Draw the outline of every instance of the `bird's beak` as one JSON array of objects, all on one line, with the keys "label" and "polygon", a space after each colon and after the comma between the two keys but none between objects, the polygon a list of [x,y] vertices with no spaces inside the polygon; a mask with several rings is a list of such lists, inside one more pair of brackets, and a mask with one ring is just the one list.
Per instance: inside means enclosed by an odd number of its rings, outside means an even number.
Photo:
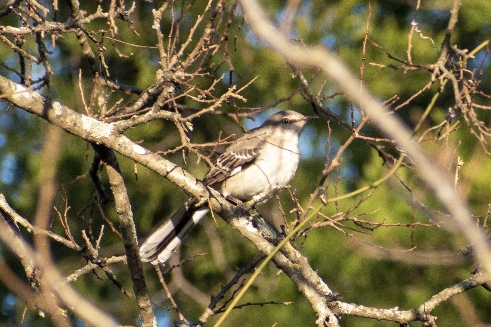
[{"label": "bird's beak", "polygon": [[306,116],[305,119],[307,121],[319,118],[318,116]]}]

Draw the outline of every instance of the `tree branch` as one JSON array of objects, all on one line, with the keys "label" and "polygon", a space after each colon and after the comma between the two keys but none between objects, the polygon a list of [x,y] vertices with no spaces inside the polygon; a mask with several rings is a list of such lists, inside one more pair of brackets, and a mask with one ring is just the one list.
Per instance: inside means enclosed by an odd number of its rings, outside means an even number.
[{"label": "tree branch", "polygon": [[148,291],[143,273],[142,263],[139,254],[139,247],[130,202],[122,175],[115,155],[113,151],[103,146],[94,145],[94,148],[105,164],[113,193],[117,212],[119,217],[121,233],[123,237],[125,250],[134,290],[138,305],[143,326],[148,327],[155,326],[157,322],[152,310],[152,306],[148,295]]},{"label": "tree branch", "polygon": [[42,96],[38,93],[30,90],[0,75],[0,93],[5,101],[44,119],[50,123],[63,129],[67,132],[79,137],[85,141],[97,144],[102,144],[128,158],[156,172],[182,188],[185,192],[199,199],[206,199],[207,189],[195,177],[180,167],[133,142],[117,131],[113,123],[105,123],[95,119],[78,113],[49,98]]}]

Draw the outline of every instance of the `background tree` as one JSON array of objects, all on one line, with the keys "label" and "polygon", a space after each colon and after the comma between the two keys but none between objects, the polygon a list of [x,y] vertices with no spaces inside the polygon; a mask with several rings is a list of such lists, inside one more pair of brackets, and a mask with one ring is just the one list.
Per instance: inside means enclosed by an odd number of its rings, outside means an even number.
[{"label": "background tree", "polygon": [[[491,258],[485,238],[490,211],[489,123],[490,65],[488,42],[490,32],[491,4],[477,0],[446,2],[424,1],[269,1],[263,4],[264,16],[254,1],[60,1],[10,0],[0,6],[0,218],[1,226],[0,296],[5,325],[172,325],[173,321],[211,325],[217,322],[241,290],[246,290],[236,309],[225,317],[225,325],[265,326],[336,325],[378,325],[473,326],[491,324],[488,285]],[[220,151],[245,130],[257,126],[277,109],[290,109],[322,117],[308,127],[301,138],[302,163],[290,187],[250,212],[235,207],[198,183]],[[210,196],[214,215],[205,219],[166,266],[156,267],[139,262],[137,243],[191,195],[201,199]],[[263,260],[288,233],[289,240],[270,261]],[[397,117],[413,133],[410,141],[403,130],[392,118]],[[244,288],[254,272],[259,272],[251,287]],[[380,106],[366,89],[382,102]]]}]

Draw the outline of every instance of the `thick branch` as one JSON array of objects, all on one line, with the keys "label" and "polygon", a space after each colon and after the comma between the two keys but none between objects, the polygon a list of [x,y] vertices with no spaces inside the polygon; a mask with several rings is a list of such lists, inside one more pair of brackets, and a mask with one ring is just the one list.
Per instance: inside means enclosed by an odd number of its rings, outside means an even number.
[{"label": "thick branch", "polygon": [[180,187],[189,194],[200,199],[207,195],[207,189],[192,175],[180,167],[151,152],[137,144],[118,132],[114,124],[101,122],[95,119],[78,113],[64,106],[59,103],[30,90],[21,85],[11,81],[0,75],[0,93],[3,97],[2,100],[25,110],[44,119],[50,123],[63,129],[67,132],[81,138],[86,141],[97,144],[102,144],[126,157],[135,161],[165,177]]},{"label": "thick branch", "polygon": [[[286,274],[295,284],[299,290],[309,301],[316,312],[318,317],[317,326],[339,326],[337,318],[328,307],[328,303],[337,297],[322,280],[319,276],[310,266],[307,259],[288,243],[282,250],[273,257],[274,264]],[[272,228],[258,216],[251,217],[248,211],[232,206],[226,202],[219,202],[222,208],[221,217],[248,239],[262,252],[266,254],[271,253],[280,240],[281,236]],[[218,206],[212,200],[214,207]]]}]

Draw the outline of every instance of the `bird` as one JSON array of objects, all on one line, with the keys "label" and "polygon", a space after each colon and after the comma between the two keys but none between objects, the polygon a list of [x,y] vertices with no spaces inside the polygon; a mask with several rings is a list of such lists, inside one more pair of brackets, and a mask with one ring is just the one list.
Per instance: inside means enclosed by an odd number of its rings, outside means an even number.
[{"label": "bird", "polygon": [[[204,184],[217,190],[226,198],[243,201],[247,201],[260,194],[288,184],[294,176],[298,167],[300,157],[298,145],[300,135],[307,122],[318,116],[305,116],[295,111],[287,110],[278,112],[269,116],[261,126],[250,130],[231,144],[216,160],[202,180]],[[197,225],[210,209],[207,203],[198,203],[197,199],[191,198],[166,221],[157,228],[142,244],[140,248],[140,257],[143,262],[149,262],[155,265],[165,263],[179,246],[192,228]]]}]

